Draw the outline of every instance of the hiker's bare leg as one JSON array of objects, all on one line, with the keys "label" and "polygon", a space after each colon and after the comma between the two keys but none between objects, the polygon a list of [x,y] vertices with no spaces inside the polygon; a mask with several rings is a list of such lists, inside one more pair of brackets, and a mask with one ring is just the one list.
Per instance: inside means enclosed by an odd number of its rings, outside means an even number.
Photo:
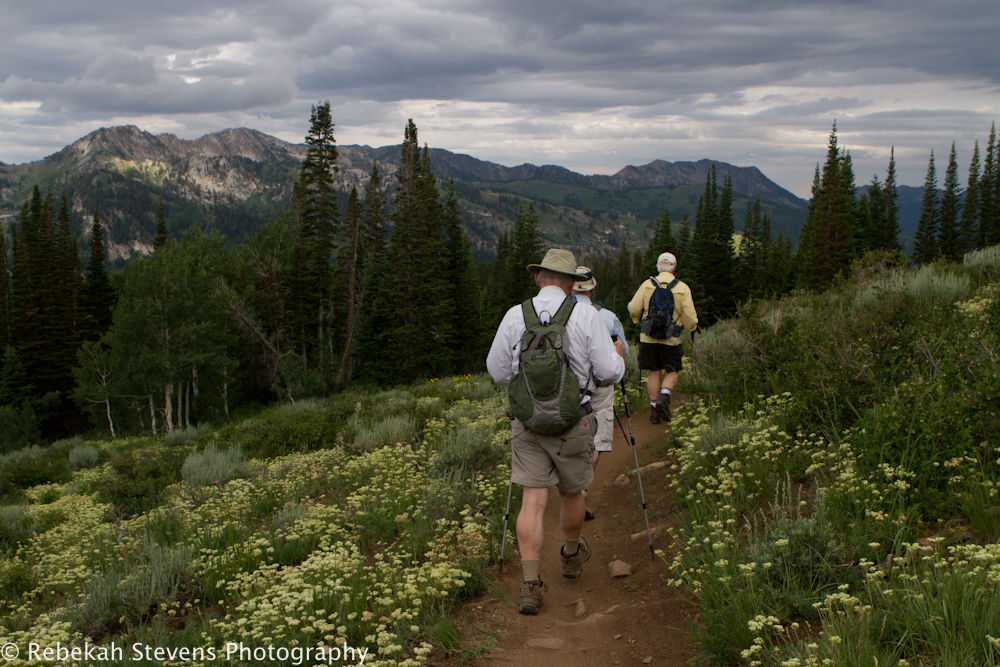
[{"label": "hiker's bare leg", "polygon": [[595,473],[596,475],[596,471],[601,452],[595,450],[593,453],[593,462],[592,466]]},{"label": "hiker's bare leg", "polygon": [[[536,560],[540,559],[544,535],[543,519],[548,499],[548,488],[541,488],[523,487],[522,506],[517,519],[516,529],[518,541],[518,546],[522,560]],[[581,526],[583,521],[581,512]]]},{"label": "hiker's bare leg", "polygon": [[560,491],[561,500],[560,521],[562,530],[566,539],[573,540],[578,539],[582,531],[585,518],[585,500],[582,491],[572,494],[567,494]]},{"label": "hiker's bare leg", "polygon": [[661,387],[661,370],[654,371],[649,371],[649,374],[647,378],[647,389],[650,402],[655,402],[659,396]]},{"label": "hiker's bare leg", "polygon": [[672,391],[677,382],[679,378],[679,372],[669,372],[664,375],[662,382],[662,388],[668,389]]}]

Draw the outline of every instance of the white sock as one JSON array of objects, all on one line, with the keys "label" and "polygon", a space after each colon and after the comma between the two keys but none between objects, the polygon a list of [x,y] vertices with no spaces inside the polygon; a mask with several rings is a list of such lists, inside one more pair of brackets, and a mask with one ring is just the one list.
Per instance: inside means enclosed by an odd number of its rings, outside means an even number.
[{"label": "white sock", "polygon": [[671,394],[671,390],[667,388],[661,388],[660,394],[670,396]]},{"label": "white sock", "polygon": [[654,401],[650,401],[650,405],[653,409],[654,408],[656,407],[656,403]]}]

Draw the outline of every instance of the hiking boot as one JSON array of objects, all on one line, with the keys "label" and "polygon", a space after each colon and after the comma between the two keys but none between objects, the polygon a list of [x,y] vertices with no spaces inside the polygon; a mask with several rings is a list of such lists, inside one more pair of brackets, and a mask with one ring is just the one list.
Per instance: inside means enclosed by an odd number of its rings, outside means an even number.
[{"label": "hiking boot", "polygon": [[543,606],[543,593],[547,591],[547,586],[539,579],[537,580],[523,582],[520,589],[519,612],[526,615],[536,615],[539,607]]},{"label": "hiking boot", "polygon": [[590,558],[591,554],[589,544],[585,538],[581,536],[579,540],[577,553],[572,556],[565,555],[565,547],[561,547],[560,554],[563,565],[563,577],[573,579],[581,577],[583,564]]},{"label": "hiking boot", "polygon": [[656,406],[659,412],[665,421],[670,422],[672,417],[670,405],[670,396],[668,395],[660,394],[656,401]]},{"label": "hiking boot", "polygon": [[594,520],[595,516],[593,512],[589,509],[585,509],[585,521],[589,521]]},{"label": "hiking boot", "polygon": [[651,424],[660,424],[661,420],[659,411],[657,407],[651,407],[650,412],[649,420]]}]

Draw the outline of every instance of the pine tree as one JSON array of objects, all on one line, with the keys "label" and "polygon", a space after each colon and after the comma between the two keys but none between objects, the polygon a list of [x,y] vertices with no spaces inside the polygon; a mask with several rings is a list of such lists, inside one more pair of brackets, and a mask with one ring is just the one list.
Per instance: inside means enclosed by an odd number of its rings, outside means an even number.
[{"label": "pine tree", "polygon": [[[366,373],[376,380],[397,382],[414,380],[418,377],[439,377],[451,371],[452,311],[453,297],[447,281],[447,259],[443,209],[438,197],[437,181],[432,171],[428,149],[420,150],[417,138],[417,130],[411,118],[407,125],[401,152],[402,164],[397,173],[396,210],[393,215],[394,225],[387,252],[393,257],[392,271],[383,273],[371,307],[372,311],[384,315],[381,323],[370,321],[366,331],[366,345],[374,353],[366,356]],[[391,326],[386,326],[385,317],[391,315]]]},{"label": "pine tree", "polygon": [[158,208],[156,231],[154,242],[154,249],[159,249],[165,246],[169,240],[169,232],[167,228],[165,215],[164,200],[161,195]]},{"label": "pine tree", "polygon": [[366,254],[369,258],[374,257],[381,258],[384,254],[386,241],[385,234],[386,223],[384,210],[385,206],[384,196],[381,189],[381,179],[377,162],[373,160],[373,165],[369,180],[364,189],[363,208],[362,218],[365,235],[365,242]]},{"label": "pine tree", "polygon": [[678,260],[677,277],[685,276],[685,281],[690,279],[686,277],[690,272],[690,267],[685,266],[693,261],[692,252],[691,227],[689,215],[686,211],[682,218],[681,227],[678,233],[678,252],[674,253]]},{"label": "pine tree", "polygon": [[493,267],[484,291],[483,306],[485,325],[486,330],[495,330],[508,308],[514,305],[515,301],[512,297],[510,287],[507,281],[507,268],[510,255],[510,238],[507,231],[503,230],[498,236],[496,257],[493,261]]},{"label": "pine tree", "polygon": [[116,298],[106,270],[106,256],[103,225],[97,209],[95,207],[90,243],[90,255],[86,275],[86,285],[82,300],[85,320],[86,340],[96,340],[111,327],[112,314]]},{"label": "pine tree", "polygon": [[527,208],[520,204],[514,226],[511,241],[510,254],[506,264],[509,289],[508,295],[516,304],[534,296],[537,291],[533,274],[527,271],[526,267],[531,264],[536,264],[541,261],[543,253],[542,239],[538,231],[539,220],[533,204],[529,203]]},{"label": "pine tree", "polygon": [[739,263],[741,292],[738,296],[742,297],[760,294],[761,282],[763,277],[765,260],[769,238],[765,237],[763,226],[762,207],[759,196],[752,202],[748,200],[744,223],[744,228],[740,251]]},{"label": "pine tree", "polygon": [[334,381],[338,385],[343,379],[349,387],[352,377],[354,364],[352,355],[356,322],[357,291],[360,285],[361,265],[365,251],[363,240],[362,215],[359,197],[356,187],[352,187],[349,197],[345,218],[349,253],[345,253],[344,258],[339,267],[342,274],[346,273],[344,334],[345,338],[343,353],[340,366]]},{"label": "pine tree", "polygon": [[978,141],[975,141],[973,154],[970,164],[965,198],[963,203],[962,212],[959,228],[959,247],[961,252],[965,253],[975,248],[978,235],[979,223],[978,216],[980,212],[979,199],[980,157]]},{"label": "pine tree", "polygon": [[710,323],[722,317],[729,316],[735,310],[736,296],[734,289],[735,259],[733,244],[732,183],[728,172],[724,178],[722,197],[718,197],[716,174],[714,164],[706,182],[706,190],[699,203],[700,218],[696,219],[693,242],[694,266],[692,285],[699,307],[699,312],[704,312],[706,322]]},{"label": "pine tree", "polygon": [[455,296],[451,317],[454,324],[451,347],[456,370],[461,373],[470,372],[481,366],[483,326],[481,294],[470,243],[461,225],[461,216],[454,181],[450,178],[444,212],[444,220],[447,243],[447,274],[451,292]]},{"label": "pine tree", "polygon": [[717,297],[717,318],[728,317],[734,314],[738,297],[736,275],[736,259],[734,245],[733,190],[731,175],[727,172],[725,176],[714,227],[713,250],[713,282]]},{"label": "pine tree", "polygon": [[882,208],[882,217],[877,226],[878,230],[878,248],[892,252],[902,252],[902,247],[899,241],[898,211],[894,151],[894,146],[890,154],[890,160],[887,170],[887,175],[883,190],[884,194],[884,204]]},{"label": "pine tree", "polygon": [[939,218],[936,173],[934,161],[934,154],[932,149],[929,161],[927,173],[925,180],[921,213],[916,232],[913,259],[922,264],[930,262],[937,258],[939,249],[937,243],[938,222]]},{"label": "pine tree", "polygon": [[866,246],[866,250],[879,250],[882,246],[882,238],[881,225],[885,215],[886,198],[883,186],[876,175],[869,185],[867,195],[858,201],[859,210],[867,227],[868,234]]},{"label": "pine tree", "polygon": [[939,234],[938,243],[940,257],[954,261],[960,260],[964,252],[961,247],[959,224],[959,212],[961,208],[960,198],[962,189],[959,185],[956,148],[953,142],[946,171],[939,218]]},{"label": "pine tree", "polygon": [[64,193],[56,221],[51,269],[55,278],[55,288],[50,329],[54,344],[54,352],[51,363],[58,377],[57,390],[64,396],[68,396],[73,384],[72,369],[76,362],[76,354],[81,342],[84,328],[80,303],[84,288],[78,242],[71,229],[71,217],[68,200]]},{"label": "pine tree", "polygon": [[[329,101],[312,108],[310,132],[305,139],[308,149],[302,165],[296,196],[300,227],[297,266],[298,282],[297,289],[299,317],[299,341],[304,367],[321,369],[323,365],[323,351],[326,343],[330,271],[330,258],[339,227],[333,176],[339,170],[336,164],[338,153],[333,135],[334,127],[330,112]],[[308,360],[314,356],[314,363]]]},{"label": "pine tree", "polygon": [[1000,162],[1000,156],[998,152],[995,123],[991,126],[991,130],[987,143],[982,175],[979,186],[979,225],[977,243],[977,247],[981,249],[992,244],[992,226],[994,222],[995,204],[995,197],[994,190],[997,185],[997,173]]},{"label": "pine tree", "polygon": [[802,272],[805,286],[820,289],[827,287],[837,275],[847,270],[854,251],[853,244],[856,205],[852,188],[854,182],[849,157],[838,148],[835,122],[830,136],[826,161],[820,173],[818,166],[806,224],[800,239],[800,250],[799,267]]},{"label": "pine tree", "polygon": [[0,226],[0,350],[5,350],[10,342],[10,329],[9,325],[10,303],[10,277],[8,267],[8,250],[6,234]]},{"label": "pine tree", "polygon": [[655,265],[659,255],[665,252],[677,253],[677,243],[672,230],[673,225],[669,209],[665,206],[663,212],[656,221],[656,226],[643,262],[643,272],[652,275],[657,273]]},{"label": "pine tree", "polygon": [[850,228],[849,244],[847,250],[849,258],[853,259],[863,256],[871,247],[874,234],[870,219],[867,219],[868,209],[868,202],[866,200],[862,205],[856,197],[856,189],[852,158],[849,152],[845,150],[842,155],[841,164],[840,186],[842,191],[840,196],[845,208],[845,212]]}]

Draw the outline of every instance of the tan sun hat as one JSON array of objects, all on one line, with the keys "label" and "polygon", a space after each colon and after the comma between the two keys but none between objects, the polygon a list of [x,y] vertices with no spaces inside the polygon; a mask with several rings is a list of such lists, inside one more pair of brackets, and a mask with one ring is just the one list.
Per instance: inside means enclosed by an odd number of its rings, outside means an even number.
[{"label": "tan sun hat", "polygon": [[587,276],[587,278],[583,280],[578,280],[573,287],[573,291],[578,292],[587,292],[596,288],[596,279],[589,268],[581,265],[582,266],[577,266],[577,274]]},{"label": "tan sun hat", "polygon": [[547,252],[540,264],[531,264],[526,267],[529,272],[536,273],[542,269],[574,277],[580,279],[585,277],[577,272],[577,266],[575,258],[572,252],[564,249],[551,248]]}]

